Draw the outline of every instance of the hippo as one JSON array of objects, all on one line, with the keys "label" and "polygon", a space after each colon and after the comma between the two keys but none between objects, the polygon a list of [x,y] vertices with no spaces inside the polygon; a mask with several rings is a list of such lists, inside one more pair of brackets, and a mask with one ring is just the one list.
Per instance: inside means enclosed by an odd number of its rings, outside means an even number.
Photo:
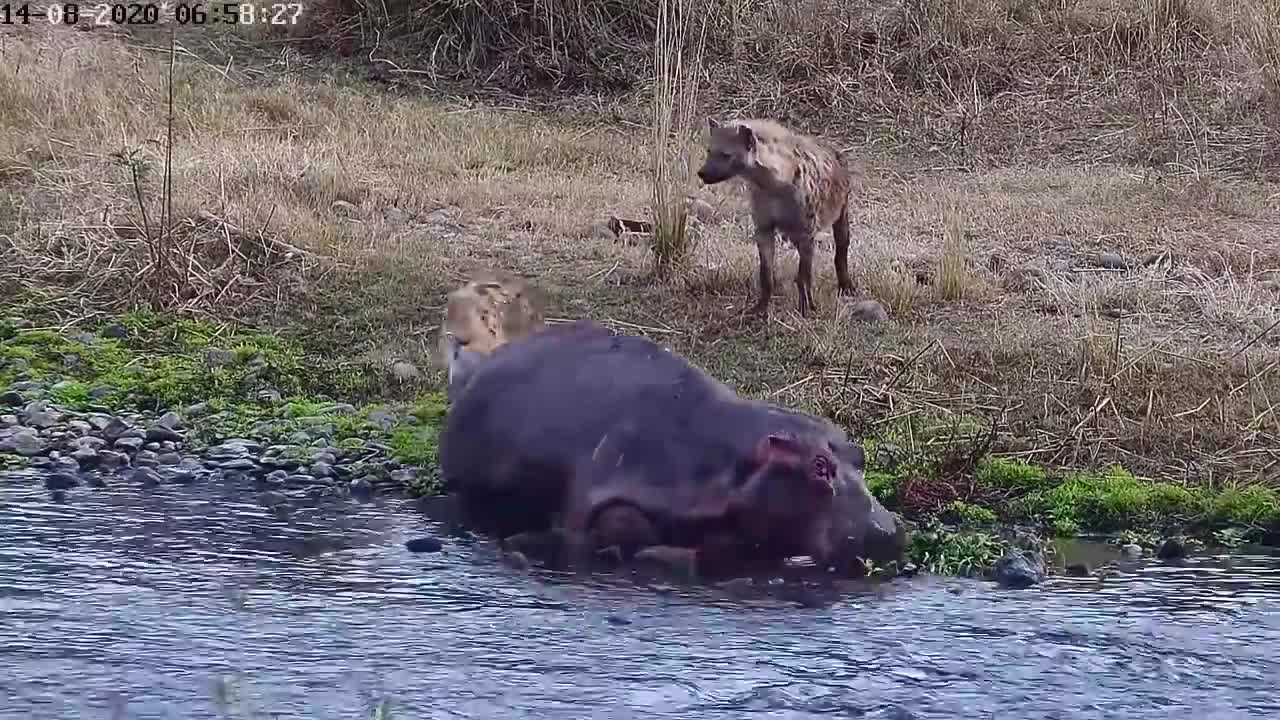
[{"label": "hippo", "polygon": [[616,333],[592,321],[582,319],[504,344],[468,369],[466,385],[458,390],[438,441],[445,489],[457,493],[465,517],[476,529],[503,538],[516,534],[561,531],[575,552],[615,545],[626,556],[659,546],[683,548],[702,554],[711,566],[749,557],[765,563],[806,554],[819,566],[857,572],[857,557],[881,561],[900,558],[906,539],[899,522],[867,491],[863,453],[837,426],[823,418],[737,395],[731,388],[647,338]]}]

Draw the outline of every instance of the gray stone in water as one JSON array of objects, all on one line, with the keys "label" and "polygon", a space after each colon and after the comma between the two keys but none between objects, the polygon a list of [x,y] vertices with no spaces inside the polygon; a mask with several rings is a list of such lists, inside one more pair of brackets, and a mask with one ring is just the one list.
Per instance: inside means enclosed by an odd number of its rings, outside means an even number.
[{"label": "gray stone in water", "polygon": [[160,451],[161,447],[160,443],[156,442],[149,442],[144,445],[144,448],[149,451],[155,452]]},{"label": "gray stone in water", "polygon": [[332,466],[327,463],[321,462],[317,462],[311,466],[309,473],[316,478],[329,478],[333,476],[333,471]]},{"label": "gray stone in water", "polygon": [[265,477],[265,481],[272,484],[285,484],[289,477],[288,472],[283,470],[275,470],[268,473]]},{"label": "gray stone in water", "polygon": [[114,447],[126,450],[132,452],[136,452],[140,450],[144,443],[142,439],[134,437],[119,437],[113,444]]},{"label": "gray stone in water", "polygon": [[286,481],[290,486],[303,487],[312,486],[316,484],[316,478],[307,474],[298,473],[296,474],[287,475]]},{"label": "gray stone in water", "polygon": [[188,471],[174,470],[170,470],[162,475],[164,480],[171,483],[185,485],[193,484],[198,478],[197,474]]},{"label": "gray stone in water", "polygon": [[131,475],[131,479],[143,487],[148,488],[158,487],[161,483],[161,479],[158,473],[149,468],[139,468],[132,471]]},{"label": "gray stone in water", "polygon": [[32,457],[42,454],[46,449],[46,443],[35,430],[25,428],[13,433],[6,439],[0,440],[0,452],[12,452],[24,457]]},{"label": "gray stone in water", "polygon": [[162,465],[179,465],[182,461],[182,457],[177,453],[171,452],[160,453],[156,458],[156,462]]},{"label": "gray stone in water", "polygon": [[166,452],[172,452],[177,450],[179,443],[165,441],[160,443],[160,450]]},{"label": "gray stone in water", "polygon": [[373,493],[373,485],[369,478],[358,478],[350,483],[350,491],[353,496],[362,499],[367,499],[371,497]]},{"label": "gray stone in water", "polygon": [[10,390],[0,394],[0,406],[13,407],[18,407],[24,403],[24,397],[18,392],[14,390]]},{"label": "gray stone in water", "polygon": [[1044,560],[1040,554],[1033,551],[1015,551],[1011,550],[997,561],[994,568],[995,578],[1000,585],[1011,588],[1026,588],[1038,584],[1044,580],[1045,576]]},{"label": "gray stone in water", "polygon": [[104,478],[100,475],[95,473],[87,476],[87,484],[91,487],[100,489],[105,488],[108,486]]},{"label": "gray stone in water", "polygon": [[71,456],[79,465],[83,469],[90,469],[97,465],[99,461],[98,453],[94,450],[86,448],[81,448],[72,452]]},{"label": "gray stone in water", "polygon": [[0,415],[0,429],[5,429],[18,426],[20,423],[17,417],[13,415]]},{"label": "gray stone in water", "polygon": [[426,536],[406,541],[405,546],[410,552],[419,553],[434,553],[443,550],[443,543],[438,539],[430,536]]},{"label": "gray stone in water", "polygon": [[1121,553],[1126,557],[1132,559],[1141,558],[1144,552],[1143,548],[1139,545],[1135,543],[1129,543],[1121,546]]},{"label": "gray stone in water", "polygon": [[219,463],[219,467],[224,470],[239,471],[245,471],[252,470],[257,468],[257,463],[249,457],[241,457],[234,459],[225,461]]},{"label": "gray stone in water", "polygon": [[133,459],[133,465],[141,467],[154,467],[158,466],[158,457],[154,452],[147,450],[142,450],[137,453]]},{"label": "gray stone in water", "polygon": [[1183,539],[1176,537],[1170,537],[1165,540],[1157,550],[1157,557],[1162,560],[1168,560],[1179,559],[1185,557],[1187,553],[1187,549]]},{"label": "gray stone in water", "polygon": [[46,488],[50,490],[65,490],[74,488],[80,486],[80,480],[73,474],[65,472],[56,472],[46,476],[44,482]]},{"label": "gray stone in water", "polygon": [[163,424],[158,423],[146,430],[145,437],[147,441],[156,443],[163,442],[177,442],[183,440],[183,436],[171,427]]},{"label": "gray stone in water", "polygon": [[107,450],[103,450],[98,453],[98,464],[100,469],[107,471],[129,466],[129,457],[123,453]]}]

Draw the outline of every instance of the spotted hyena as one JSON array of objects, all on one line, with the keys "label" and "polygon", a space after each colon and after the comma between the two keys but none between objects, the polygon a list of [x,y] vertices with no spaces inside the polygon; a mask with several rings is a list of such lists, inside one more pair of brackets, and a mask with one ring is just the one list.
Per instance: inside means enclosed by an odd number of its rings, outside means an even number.
[{"label": "spotted hyena", "polygon": [[799,251],[799,264],[796,279],[800,315],[807,317],[817,309],[812,294],[813,259],[816,233],[830,226],[835,240],[835,266],[841,295],[854,295],[855,289],[848,272],[849,222],[849,196],[854,177],[845,164],[843,155],[818,139],[790,131],[780,123],[766,119],[734,120],[722,123],[713,118],[709,119],[710,137],[706,160],[697,174],[704,184],[716,184],[740,176],[749,187],[755,241],[759,252],[760,297],[751,312],[766,315],[773,290],[776,233],[782,233]]}]

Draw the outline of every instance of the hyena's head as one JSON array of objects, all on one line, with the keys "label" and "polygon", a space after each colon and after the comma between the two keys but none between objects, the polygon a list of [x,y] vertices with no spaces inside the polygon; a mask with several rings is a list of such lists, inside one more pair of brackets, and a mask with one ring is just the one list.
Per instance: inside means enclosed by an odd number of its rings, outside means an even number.
[{"label": "hyena's head", "polygon": [[708,120],[710,135],[707,156],[697,175],[704,184],[710,185],[726,181],[744,172],[750,165],[756,146],[756,138],[752,128],[746,125],[732,123],[722,124],[712,117]]}]

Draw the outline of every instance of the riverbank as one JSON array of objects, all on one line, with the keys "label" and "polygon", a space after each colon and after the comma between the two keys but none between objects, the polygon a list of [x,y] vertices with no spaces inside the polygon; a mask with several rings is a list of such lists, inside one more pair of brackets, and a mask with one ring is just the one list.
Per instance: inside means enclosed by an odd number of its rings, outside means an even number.
[{"label": "riverbank", "polygon": [[[1247,73],[1161,109],[1205,121],[1197,140],[1182,140],[1151,124],[1134,145],[1133,106],[1067,144],[1020,145],[1013,155],[970,151],[1000,145],[994,132],[967,149],[946,144],[904,119],[898,142],[833,120],[830,137],[866,162],[869,183],[854,215],[851,267],[889,318],[858,318],[834,295],[828,234],[820,236],[817,318],[793,315],[794,252],[779,252],[779,295],[768,325],[746,322],[755,264],[744,199],[735,188],[697,188],[693,267],[674,284],[650,281],[651,254],[642,235],[615,232],[609,218],[647,219],[650,201],[648,134],[624,96],[571,114],[520,100],[462,101],[428,85],[421,74],[298,51],[306,43],[210,30],[180,34],[169,125],[167,32],[5,28],[4,56],[24,72],[0,75],[0,154],[14,159],[0,170],[0,296],[20,298],[6,352],[24,354],[0,373],[14,428],[54,408],[105,443],[124,442],[131,463],[174,452],[210,471],[283,472],[298,485],[347,492],[361,479],[414,475],[416,492],[431,492],[432,428],[443,410],[430,354],[445,293],[476,268],[503,268],[532,278],[550,297],[552,318],[592,317],[626,332],[647,334],[747,394],[828,416],[865,441],[875,464],[868,476],[879,497],[923,525],[912,556],[924,569],[948,573],[983,566],[1028,535],[1125,530],[1152,549],[1181,533],[1218,543],[1269,539],[1278,529],[1271,451],[1278,430],[1267,383],[1280,364],[1276,307],[1280,187],[1266,176],[1270,155],[1251,154],[1252,172],[1221,144],[1230,140],[1229,107],[1248,116],[1248,149],[1268,133],[1255,102],[1222,94],[1260,87]],[[79,435],[57,424],[21,442],[77,453]],[[1040,107],[1072,108],[1068,90],[1053,84],[1054,97],[1017,97]],[[182,423],[171,451],[157,426],[168,411]],[[111,439],[94,426],[114,419],[130,427]],[[209,456],[209,448],[238,438],[247,442]],[[95,72],[100,67],[136,67],[133,74]]]},{"label": "riverbank", "polygon": [[[342,392],[354,383],[353,376],[315,374],[325,359],[309,356],[296,344],[258,330],[135,310],[120,317],[61,329],[42,327],[17,315],[0,322],[0,470],[33,469],[57,502],[75,502],[77,493],[124,485],[142,492],[164,485],[253,480],[268,504],[334,495],[368,501],[376,492],[428,496],[439,492],[436,435],[447,408],[439,388],[440,373],[401,362],[384,381],[399,387],[403,399],[354,405],[343,401]],[[937,574],[990,574],[1004,556],[1017,549],[1052,555],[1052,540],[1082,533],[1110,533],[1128,556],[1184,554],[1208,543],[1226,547],[1249,542],[1276,543],[1280,535],[1280,493],[1261,487],[1217,491],[1137,478],[1118,466],[1099,472],[1053,473],[1024,461],[983,454],[960,458],[955,447],[932,453],[909,454],[891,443],[869,441],[868,485],[886,506],[906,518],[913,528],[907,561],[918,569]],[[1048,572],[1083,572],[1049,557]],[[901,568],[874,569],[893,576]],[[366,393],[376,380],[365,374]]]}]

